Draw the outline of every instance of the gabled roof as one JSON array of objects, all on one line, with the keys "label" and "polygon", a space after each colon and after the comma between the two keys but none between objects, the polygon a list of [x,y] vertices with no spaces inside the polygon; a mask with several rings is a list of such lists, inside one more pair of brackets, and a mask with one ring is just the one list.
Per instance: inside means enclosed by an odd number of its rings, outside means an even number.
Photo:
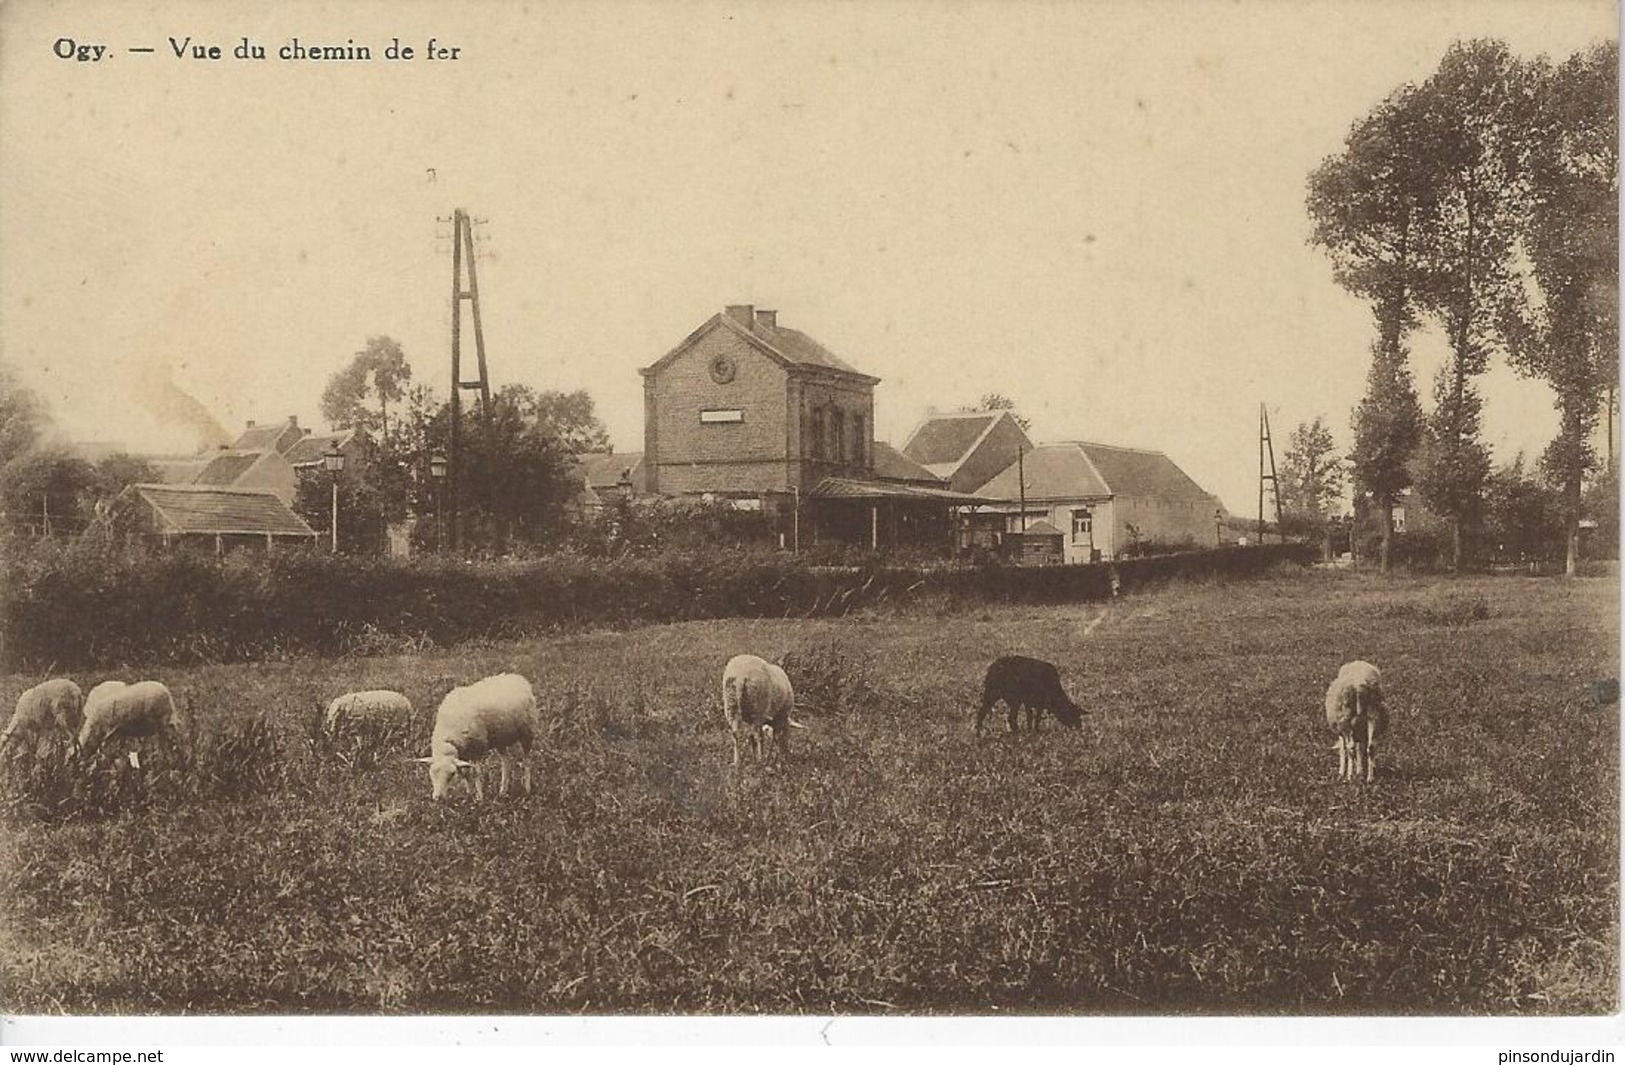
[{"label": "gabled roof", "polygon": [[194,478],[192,484],[211,486],[229,486],[235,484],[249,470],[263,460],[268,452],[261,450],[249,451],[228,450],[217,452],[212,456]]},{"label": "gabled roof", "polygon": [[1017,470],[1025,473],[1025,498],[1030,501],[1085,500],[1111,497],[1151,499],[1172,503],[1208,503],[1215,500],[1160,451],[1083,442],[1043,445],[1025,453],[1020,463],[1012,463],[976,492],[986,499],[1007,502],[1019,501],[1022,489]]},{"label": "gabled roof", "polygon": [[873,461],[872,472],[875,479],[891,481],[918,482],[939,485],[944,484],[943,479],[927,468],[905,455],[888,443],[876,440],[873,444]]},{"label": "gabled roof", "polygon": [[309,525],[269,490],[158,484],[136,484],[128,487],[120,496],[121,500],[133,495],[153,509],[161,528],[174,533],[267,535],[310,538],[316,535]]},{"label": "gabled roof", "polygon": [[1040,519],[1027,525],[1022,532],[1029,535],[1060,536],[1066,535],[1050,521],[1044,519]]},{"label": "gabled roof", "polygon": [[1112,489],[1079,444],[1070,443],[1040,446],[1024,453],[1019,462],[1013,462],[976,491],[977,495],[989,500],[1018,501],[1022,498],[1022,484],[1018,474],[1025,477],[1025,498],[1029,501],[1081,499],[1103,499],[1112,495]]},{"label": "gabled roof", "polygon": [[273,450],[285,453],[306,434],[307,430],[299,428],[293,418],[287,420],[260,425],[253,425],[245,429],[232,445],[232,450]]},{"label": "gabled roof", "polygon": [[1188,502],[1195,503],[1210,501],[1216,498],[1203,489],[1164,454],[1158,451],[1084,442],[1074,445],[1084,452],[1115,495],[1150,498],[1172,503]]},{"label": "gabled roof", "polygon": [[912,459],[926,465],[957,465],[989,430],[998,415],[994,412],[933,414],[916,427],[905,442],[903,452]]},{"label": "gabled roof", "polygon": [[295,467],[308,466],[321,463],[326,452],[335,447],[342,449],[348,446],[357,433],[353,428],[332,433],[317,435],[307,435],[295,443],[285,454],[286,459]]},{"label": "gabled roof", "polygon": [[723,312],[715,314],[659,360],[638,372],[645,376],[657,373],[717,327],[728,329],[786,367],[807,368],[830,371],[859,378],[871,383],[878,383],[879,379],[856,370],[808,335],[800,331],[759,321],[748,327]]},{"label": "gabled roof", "polygon": [[904,453],[944,479],[951,479],[1003,420],[1008,419],[1024,441],[1028,437],[1010,410],[995,411],[932,413],[913,430],[903,448]]}]

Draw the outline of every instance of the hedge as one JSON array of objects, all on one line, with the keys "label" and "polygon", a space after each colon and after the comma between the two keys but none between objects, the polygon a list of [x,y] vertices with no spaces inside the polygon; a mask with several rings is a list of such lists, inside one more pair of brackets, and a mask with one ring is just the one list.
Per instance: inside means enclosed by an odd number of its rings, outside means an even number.
[{"label": "hedge", "polygon": [[0,614],[0,666],[9,671],[162,662],[226,662],[283,653],[339,654],[457,643],[477,638],[509,638],[543,632],[720,617],[834,616],[875,604],[925,599],[965,602],[1055,603],[1109,598],[1114,571],[1124,590],[1173,579],[1254,575],[1281,562],[1308,564],[1316,550],[1308,545],[1236,547],[1099,564],[1037,567],[812,566],[782,552],[715,552],[597,560],[565,555],[530,561],[475,562],[439,556],[405,560],[335,556],[304,551],[236,552],[222,557],[188,552],[148,553],[12,543],[2,558],[5,598]]}]

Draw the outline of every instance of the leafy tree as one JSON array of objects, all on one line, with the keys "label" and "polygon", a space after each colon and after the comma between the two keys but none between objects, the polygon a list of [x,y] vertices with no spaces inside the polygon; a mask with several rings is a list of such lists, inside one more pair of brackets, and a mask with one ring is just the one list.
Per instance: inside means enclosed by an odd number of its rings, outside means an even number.
[{"label": "leafy tree", "polygon": [[1330,518],[1336,510],[1345,488],[1344,460],[1337,454],[1332,436],[1322,417],[1317,415],[1312,422],[1301,423],[1291,431],[1280,471],[1280,488],[1285,519],[1295,522],[1326,538],[1326,548],[1329,555]]},{"label": "leafy tree", "polygon": [[1532,140],[1529,195],[1522,223],[1522,244],[1529,275],[1523,301],[1509,307],[1504,323],[1512,366],[1520,372],[1550,383],[1560,415],[1560,433],[1544,454],[1542,464],[1562,492],[1560,511],[1565,527],[1566,573],[1576,573],[1584,480],[1598,463],[1591,441],[1605,403],[1610,412],[1618,384],[1618,130],[1617,42],[1580,52],[1555,69],[1536,68],[1540,81]]},{"label": "leafy tree", "polygon": [[1520,453],[1513,462],[1488,476],[1485,494],[1485,530],[1494,553],[1503,560],[1520,562],[1542,560],[1553,557],[1561,550],[1564,533],[1558,494],[1547,485],[1526,474],[1524,456]]},{"label": "leafy tree", "polygon": [[94,471],[94,492],[100,500],[111,499],[131,484],[160,482],[162,477],[158,470],[143,458],[122,452],[106,456],[96,463]]},{"label": "leafy tree", "polygon": [[1401,492],[1413,484],[1409,464],[1421,440],[1423,420],[1410,371],[1406,337],[1416,324],[1415,294],[1422,268],[1419,236],[1434,208],[1434,188],[1414,147],[1426,118],[1416,88],[1407,85],[1391,95],[1352,128],[1342,153],[1326,160],[1308,178],[1307,208],[1314,227],[1310,241],[1330,256],[1336,280],[1348,291],[1371,300],[1377,327],[1365,393],[1353,415],[1354,444],[1350,457],[1356,489],[1371,495],[1382,520],[1381,569],[1389,571],[1394,533],[1391,511]]},{"label": "leafy tree", "polygon": [[505,553],[512,538],[535,544],[563,527],[567,505],[580,490],[571,453],[563,440],[537,417],[539,393],[525,385],[509,384],[494,395],[487,416],[469,418],[463,441],[459,490],[461,513],[477,541],[491,544],[498,553]]},{"label": "leafy tree", "polygon": [[1312,422],[1301,423],[1291,431],[1281,470],[1283,501],[1286,509],[1318,521],[1331,515],[1345,488],[1345,473],[1342,459],[1338,456],[1332,436],[1322,416],[1317,415]]},{"label": "leafy tree", "polygon": [[1009,411],[1016,422],[1024,431],[1030,429],[1030,420],[1016,412],[1016,405],[1014,401],[1000,393],[985,393],[975,405],[960,408],[962,412],[988,412]]},{"label": "leafy tree", "polygon": [[35,393],[21,386],[13,370],[4,363],[0,363],[0,468],[30,452],[39,441],[45,420],[43,404]]},{"label": "leafy tree", "polygon": [[[398,342],[386,336],[375,336],[368,339],[366,347],[355,355],[354,359],[330,378],[321,399],[321,412],[330,424],[339,428],[360,428],[376,433],[381,440],[389,437],[388,405],[402,399],[411,378],[411,369]],[[379,407],[376,415],[365,405],[370,394],[377,396]]]},{"label": "leafy tree", "polygon": [[91,464],[63,449],[54,447],[37,447],[9,461],[0,472],[0,509],[12,529],[31,528],[56,534],[81,531],[93,515],[91,499],[96,483],[95,471]]},{"label": "leafy tree", "polygon": [[534,420],[539,431],[552,434],[566,451],[576,454],[610,451],[610,439],[606,428],[596,415],[592,396],[583,389],[568,393],[556,391],[531,392],[527,388],[524,400],[527,415]]},{"label": "leafy tree", "polygon": [[1423,114],[1420,140],[1412,153],[1426,165],[1423,176],[1433,189],[1421,232],[1423,268],[1415,291],[1420,306],[1443,324],[1451,347],[1450,365],[1435,387],[1438,401],[1427,423],[1428,449],[1420,486],[1429,506],[1451,522],[1453,570],[1461,564],[1463,527],[1477,516],[1489,467],[1487,454],[1478,437],[1481,404],[1471,380],[1485,371],[1490,353],[1508,347],[1504,324],[1519,295],[1513,264],[1513,251],[1530,184],[1531,131],[1534,121],[1534,74],[1498,40],[1477,40],[1453,44],[1417,95]]}]

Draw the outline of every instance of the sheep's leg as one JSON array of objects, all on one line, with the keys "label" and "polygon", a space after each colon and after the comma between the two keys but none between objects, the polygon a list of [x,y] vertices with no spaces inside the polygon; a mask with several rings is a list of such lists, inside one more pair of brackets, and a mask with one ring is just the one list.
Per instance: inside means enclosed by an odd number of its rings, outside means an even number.
[{"label": "sheep's leg", "polygon": [[989,698],[985,690],[975,716],[975,730],[978,735],[983,734],[985,720],[996,700]]},{"label": "sheep's leg", "polygon": [[1375,720],[1369,720],[1367,724],[1366,748],[1367,768],[1366,778],[1367,782],[1374,782],[1376,745],[1375,739],[1376,725]]},{"label": "sheep's leg", "polygon": [[730,721],[729,725],[730,731],[730,740],[732,748],[732,764],[736,770],[740,762],[740,755],[738,731],[736,723]]},{"label": "sheep's leg", "polygon": [[1347,737],[1338,734],[1335,745],[1339,761],[1337,780],[1342,781],[1349,777],[1349,754]]},{"label": "sheep's leg", "polygon": [[1044,709],[1040,707],[1029,707],[1028,713],[1029,719],[1029,730],[1036,733],[1041,730],[1044,713]]},{"label": "sheep's leg", "polygon": [[499,797],[506,797],[509,793],[509,780],[510,776],[509,761],[509,752],[505,749],[498,753],[500,765],[500,779],[498,793]]},{"label": "sheep's leg", "polygon": [[1006,701],[1007,715],[1007,723],[1010,732],[1019,732],[1019,707],[1013,703]]},{"label": "sheep's leg", "polygon": [[788,763],[790,759],[790,745],[789,734],[790,730],[787,718],[783,725],[774,725],[774,737],[778,747],[781,762]]},{"label": "sheep's leg", "polygon": [[532,776],[531,751],[527,748],[522,751],[523,779],[523,788],[526,795],[532,794]]},{"label": "sheep's leg", "polygon": [[484,773],[483,764],[477,762],[472,771],[474,777],[476,800],[482,802],[484,797],[483,779]]}]

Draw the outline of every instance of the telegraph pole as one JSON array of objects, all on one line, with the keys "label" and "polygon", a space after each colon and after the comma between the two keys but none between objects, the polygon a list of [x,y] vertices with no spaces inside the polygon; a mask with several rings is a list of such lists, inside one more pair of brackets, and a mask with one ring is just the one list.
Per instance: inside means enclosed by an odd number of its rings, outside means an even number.
[{"label": "telegraph pole", "polygon": [[1285,536],[1279,486],[1266,406],[1261,402],[1260,407],[1259,479],[1257,532],[1259,545],[1264,543],[1265,519],[1264,512],[1265,485],[1267,481],[1273,494],[1279,542],[1285,543]]},{"label": "telegraph pole", "polygon": [[[462,391],[478,390],[481,414],[489,425],[490,407],[490,390],[480,313],[472,222],[466,210],[458,207],[453,214],[453,266],[451,320],[451,386],[448,472],[451,518],[448,542],[453,549],[459,548],[461,540],[461,504],[464,469],[462,459]],[[463,380],[461,342],[462,307],[464,299],[470,303],[474,330],[477,377],[470,381]]]}]

